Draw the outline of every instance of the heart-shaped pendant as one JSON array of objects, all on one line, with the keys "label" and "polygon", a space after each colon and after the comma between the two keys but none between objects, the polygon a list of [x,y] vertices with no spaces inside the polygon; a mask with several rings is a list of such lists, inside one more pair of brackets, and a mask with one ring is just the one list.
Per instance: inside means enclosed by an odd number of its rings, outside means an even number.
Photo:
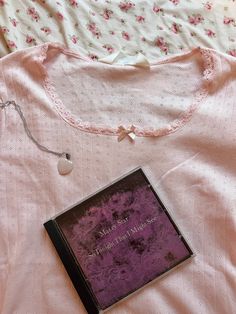
[{"label": "heart-shaped pendant", "polygon": [[57,167],[58,169],[59,174],[62,175],[66,175],[70,173],[72,171],[73,167],[73,162],[68,158],[70,158],[69,154],[65,154],[64,156],[59,158]]}]

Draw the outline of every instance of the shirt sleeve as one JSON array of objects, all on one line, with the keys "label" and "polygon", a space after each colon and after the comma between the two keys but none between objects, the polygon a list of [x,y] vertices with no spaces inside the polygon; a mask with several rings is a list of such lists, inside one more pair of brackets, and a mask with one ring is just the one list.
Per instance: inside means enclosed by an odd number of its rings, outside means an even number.
[{"label": "shirt sleeve", "polygon": [[5,78],[3,72],[3,63],[1,58],[0,60],[0,102],[3,102],[7,100],[6,93],[5,82]]}]

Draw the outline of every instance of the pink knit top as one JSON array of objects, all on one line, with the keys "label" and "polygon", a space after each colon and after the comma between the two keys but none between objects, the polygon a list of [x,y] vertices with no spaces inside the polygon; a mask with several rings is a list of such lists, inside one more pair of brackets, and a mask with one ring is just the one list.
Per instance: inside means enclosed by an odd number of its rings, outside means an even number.
[{"label": "pink knit top", "polygon": [[119,314],[216,313],[234,313],[236,294],[236,256],[234,252],[236,217],[235,213],[236,201],[236,115],[235,110],[236,88],[236,61],[233,57],[205,48],[195,48],[186,53],[160,59],[146,67],[142,67],[138,64],[109,64],[91,61],[57,43],[48,43],[12,53],[0,59],[0,102],[13,100],[20,105],[32,134],[43,145],[55,151],[70,153],[74,164],[74,170],[67,176],[59,176],[57,169],[57,157],[42,151],[28,138],[18,114],[11,106],[0,110],[0,312],[4,314],[81,314],[86,312],[43,227],[43,223],[56,214],[129,171],[138,166],[142,166],[155,186],[160,196],[194,249],[196,256],[191,262],[111,309],[109,313]]}]

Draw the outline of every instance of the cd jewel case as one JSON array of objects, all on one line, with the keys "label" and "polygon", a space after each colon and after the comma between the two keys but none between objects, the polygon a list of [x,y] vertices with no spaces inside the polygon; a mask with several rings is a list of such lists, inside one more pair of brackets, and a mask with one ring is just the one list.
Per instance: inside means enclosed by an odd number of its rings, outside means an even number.
[{"label": "cd jewel case", "polygon": [[162,276],[177,266],[194,256],[193,252],[165,207],[141,167],[140,167],[119,178],[100,190],[44,223],[46,229],[57,251],[72,282],[89,314],[102,313],[114,306],[118,302],[152,281]]}]

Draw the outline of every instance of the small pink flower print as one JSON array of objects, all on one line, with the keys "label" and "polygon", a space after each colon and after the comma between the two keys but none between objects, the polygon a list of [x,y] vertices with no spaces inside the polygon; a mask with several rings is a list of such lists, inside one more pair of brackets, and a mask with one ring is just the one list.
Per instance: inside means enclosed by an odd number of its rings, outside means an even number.
[{"label": "small pink flower print", "polygon": [[56,18],[57,16],[58,20],[63,21],[64,18],[63,14],[61,14],[58,10],[56,13]]},{"label": "small pink flower print", "polygon": [[48,27],[43,27],[39,29],[42,31],[47,35],[51,34],[51,29]]},{"label": "small pink flower print", "polygon": [[14,18],[10,18],[9,16],[9,19],[13,26],[16,27],[19,22]]},{"label": "small pink flower print", "polygon": [[33,16],[32,14],[32,19],[36,21],[37,23],[39,19],[40,18],[38,13],[36,12]]},{"label": "small pink flower print", "polygon": [[92,53],[91,53],[88,55],[90,59],[94,61],[98,60],[98,56]]},{"label": "small pink flower print", "polygon": [[127,12],[136,5],[134,3],[130,1],[125,1],[127,2],[120,2],[119,7],[122,11]]},{"label": "small pink flower print", "polygon": [[115,32],[114,31],[110,31],[108,32],[112,35],[115,35]]},{"label": "small pink flower print", "polygon": [[36,8],[30,7],[32,8],[28,8],[27,13],[28,15],[32,15],[36,12],[35,9]]},{"label": "small pink flower print", "polygon": [[96,29],[96,24],[94,23],[89,23],[88,25],[88,29],[91,31],[95,31]]},{"label": "small pink flower print", "polygon": [[157,37],[155,44],[156,46],[160,48],[161,51],[165,52],[166,55],[168,52],[168,44],[165,42],[163,37]]},{"label": "small pink flower print", "polygon": [[166,55],[168,52],[168,47],[167,46],[163,46],[159,48],[164,52],[165,52]]},{"label": "small pink flower print", "polygon": [[233,50],[228,50],[227,53],[232,56],[235,57],[236,57],[236,49],[231,49]]},{"label": "small pink flower print", "polygon": [[126,40],[129,41],[130,40],[130,36],[127,32],[123,31],[122,33],[122,37]]},{"label": "small pink flower print", "polygon": [[2,27],[1,25],[0,30],[3,34],[9,33],[9,29],[7,27],[3,26]]},{"label": "small pink flower print", "polygon": [[171,27],[171,30],[176,34],[180,32],[181,25],[176,23],[173,23]]},{"label": "small pink flower print", "polygon": [[165,44],[164,39],[163,37],[158,37],[156,40],[156,46],[160,47],[161,46]]},{"label": "small pink flower print", "polygon": [[17,47],[14,41],[8,40],[7,41],[7,46],[10,48],[17,48]]},{"label": "small pink flower print", "polygon": [[210,2],[208,1],[204,4],[204,8],[209,11],[212,9],[213,4]]},{"label": "small pink flower print", "polygon": [[74,0],[69,0],[71,6],[76,7],[78,7],[78,2]]},{"label": "small pink flower print", "polygon": [[190,24],[197,25],[200,23],[204,20],[204,17],[200,14],[193,14],[192,16],[188,16],[188,20]]},{"label": "small pink flower print", "polygon": [[234,24],[235,22],[234,18],[226,17],[224,17],[224,22],[223,20],[224,24],[229,25],[230,24]]},{"label": "small pink flower print", "polygon": [[102,15],[103,16],[105,20],[109,20],[110,18],[113,13],[113,11],[106,9],[105,9]]},{"label": "small pink flower print", "polygon": [[215,31],[214,33],[213,31],[209,29],[205,29],[205,33],[206,31],[207,36],[211,37],[215,37],[216,33],[215,35]]},{"label": "small pink flower print", "polygon": [[180,1],[181,0],[170,0],[174,5],[178,5]]},{"label": "small pink flower print", "polygon": [[107,44],[102,46],[104,47],[102,48],[105,48],[110,54],[114,52],[114,49],[111,45]]},{"label": "small pink flower print", "polygon": [[145,21],[145,18],[142,16],[136,16],[136,21],[140,23],[141,23]]},{"label": "small pink flower print", "polygon": [[26,38],[26,43],[31,44],[31,43],[35,44],[36,42],[35,38],[31,37],[33,36],[27,35]]},{"label": "small pink flower print", "polygon": [[71,41],[75,44],[77,44],[78,40],[78,37],[75,35],[71,35],[73,36],[70,36]]},{"label": "small pink flower print", "polygon": [[163,9],[157,5],[154,5],[153,7],[153,11],[156,13],[163,12]]},{"label": "small pink flower print", "polygon": [[0,7],[3,7],[5,4],[5,0],[0,0]]},{"label": "small pink flower print", "polygon": [[95,23],[92,22],[88,24],[87,27],[90,32],[99,39],[101,35],[101,33],[98,28],[97,28]]},{"label": "small pink flower print", "polygon": [[40,17],[38,13],[35,9],[34,7],[30,7],[32,8],[28,8],[27,13],[27,14],[31,16],[32,20],[35,20],[37,23],[38,21],[40,18]]}]

